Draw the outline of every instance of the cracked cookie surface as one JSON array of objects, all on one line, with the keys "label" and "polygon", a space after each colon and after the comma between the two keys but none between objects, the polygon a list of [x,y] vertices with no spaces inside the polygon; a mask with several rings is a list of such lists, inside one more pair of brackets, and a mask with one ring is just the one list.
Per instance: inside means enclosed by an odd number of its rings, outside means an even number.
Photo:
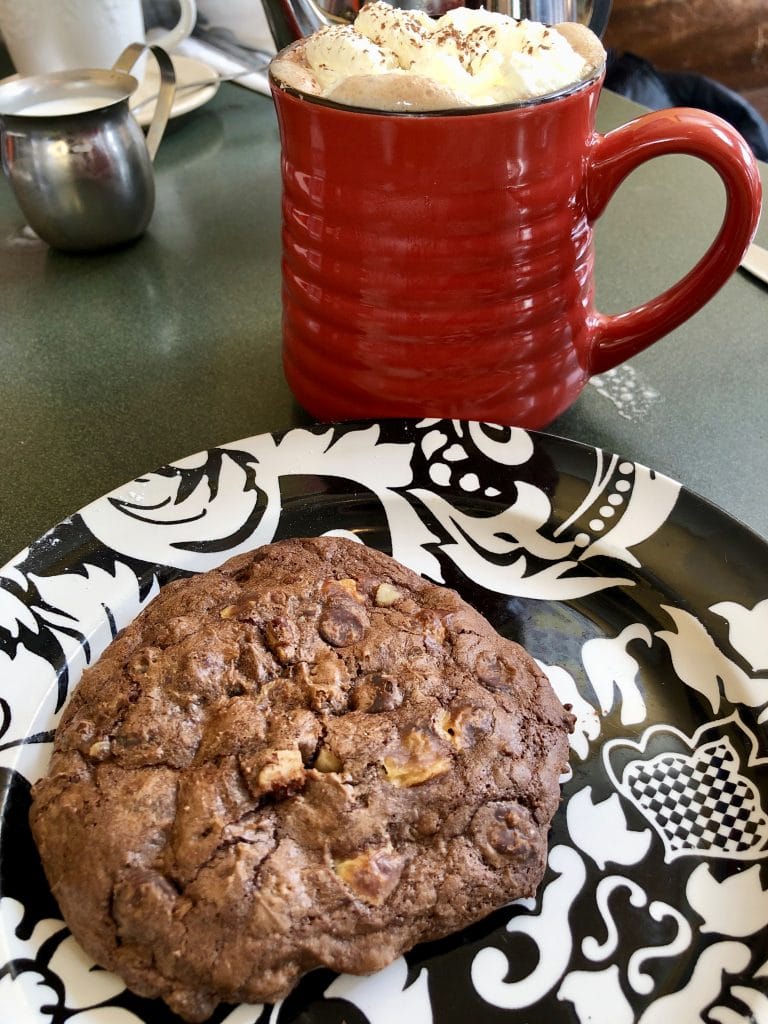
[{"label": "cracked cookie surface", "polygon": [[53,893],[74,936],[99,964],[118,973],[140,995],[162,998],[187,1021],[205,1021],[219,1002],[271,1002],[285,995],[305,972],[319,965],[358,974],[379,970],[416,943],[452,933],[513,899],[533,895],[545,870],[548,826],[558,804],[573,718],[559,703],[543,673],[520,646],[503,638],[452,590],[433,585],[378,551],[338,537],[284,540],[233,559],[211,572],[169,584],[84,674],[61,718],[48,775],[34,786],[31,825]]}]

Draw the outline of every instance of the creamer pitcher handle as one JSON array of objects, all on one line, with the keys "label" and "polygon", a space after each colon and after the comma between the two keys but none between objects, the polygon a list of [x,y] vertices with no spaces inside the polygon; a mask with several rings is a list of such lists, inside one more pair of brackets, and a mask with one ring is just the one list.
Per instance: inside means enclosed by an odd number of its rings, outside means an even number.
[{"label": "creamer pitcher handle", "polygon": [[684,322],[704,306],[736,270],[756,230],[760,212],[761,184],[756,161],[744,139],[732,126],[714,114],[691,108],[674,108],[646,114],[602,136],[594,137],[586,183],[587,214],[591,223],[600,216],[614,192],[631,171],[652,158],[673,153],[695,156],[710,164],[724,183],[727,204],[721,228],[711,246],[689,273],[662,294],[618,316],[591,312],[585,363],[590,374],[600,374],[627,360]]},{"label": "creamer pitcher handle", "polygon": [[170,56],[160,47],[156,45],[147,46],[139,43],[132,43],[124,49],[113,66],[113,70],[128,73],[145,50],[149,49],[157,63],[161,79],[159,93],[152,119],[147,133],[146,142],[150,160],[154,159],[168,121],[175,96],[176,82],[175,70]]}]

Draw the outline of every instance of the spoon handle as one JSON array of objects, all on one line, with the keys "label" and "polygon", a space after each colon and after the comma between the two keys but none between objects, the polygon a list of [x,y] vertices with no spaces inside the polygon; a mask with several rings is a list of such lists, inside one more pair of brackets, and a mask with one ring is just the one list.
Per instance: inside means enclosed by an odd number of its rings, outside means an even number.
[{"label": "spoon handle", "polygon": [[[224,82],[236,81],[249,75],[263,71],[269,63],[270,58],[265,60],[262,67],[245,68],[235,73],[222,75],[214,74],[208,78],[181,84],[176,86],[176,94],[203,88],[207,86]],[[132,114],[136,113],[157,100],[159,93],[154,93],[130,107]]]}]

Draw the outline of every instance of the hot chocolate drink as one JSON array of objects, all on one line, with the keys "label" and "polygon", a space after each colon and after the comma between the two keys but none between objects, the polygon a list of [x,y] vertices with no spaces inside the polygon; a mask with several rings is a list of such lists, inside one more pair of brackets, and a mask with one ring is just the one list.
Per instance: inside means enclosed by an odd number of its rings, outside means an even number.
[{"label": "hot chocolate drink", "polygon": [[[477,10],[455,9],[437,20],[375,1],[362,8],[354,25],[329,26],[280,52],[272,64],[271,81],[281,139],[282,202],[283,364],[289,386],[300,405],[318,420],[447,417],[539,429],[550,424],[575,401],[592,375],[610,370],[674,329],[710,298],[737,266],[759,213],[759,175],[744,141],[720,119],[701,111],[681,109],[647,114],[603,136],[595,129],[606,55],[596,35],[577,22],[546,26]],[[692,272],[660,296],[620,315],[605,315],[595,307],[593,226],[619,185],[638,165],[671,152],[699,156],[717,171],[728,194],[725,221],[713,245]]]},{"label": "hot chocolate drink", "polygon": [[423,12],[394,8],[381,0],[364,5],[353,24],[328,26],[278,54],[272,64],[272,76],[282,85],[351,106],[402,112],[490,106],[525,101],[558,92],[593,76],[602,66],[606,54],[598,38],[582,24],[568,23],[551,27],[482,10],[457,8],[435,20]]}]

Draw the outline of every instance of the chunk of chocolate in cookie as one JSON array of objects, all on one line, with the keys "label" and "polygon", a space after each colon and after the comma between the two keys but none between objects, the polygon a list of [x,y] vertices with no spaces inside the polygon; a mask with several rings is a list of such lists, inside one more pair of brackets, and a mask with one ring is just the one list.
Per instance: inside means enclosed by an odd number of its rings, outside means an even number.
[{"label": "chunk of chocolate in cookie", "polygon": [[560,705],[543,673],[521,647],[503,638],[453,591],[427,582],[382,553],[340,538],[285,540],[233,559],[214,572],[169,584],[84,674],[58,726],[49,774],[34,787],[31,823],[52,889],[73,934],[98,963],[120,974],[137,994],[161,998],[187,1021],[203,1021],[221,1001],[270,1002],[285,996],[303,974],[318,965],[359,974],[381,969],[414,944],[456,931],[512,900],[533,895],[544,873],[548,827],[559,802],[559,777],[566,765],[572,716]]}]

